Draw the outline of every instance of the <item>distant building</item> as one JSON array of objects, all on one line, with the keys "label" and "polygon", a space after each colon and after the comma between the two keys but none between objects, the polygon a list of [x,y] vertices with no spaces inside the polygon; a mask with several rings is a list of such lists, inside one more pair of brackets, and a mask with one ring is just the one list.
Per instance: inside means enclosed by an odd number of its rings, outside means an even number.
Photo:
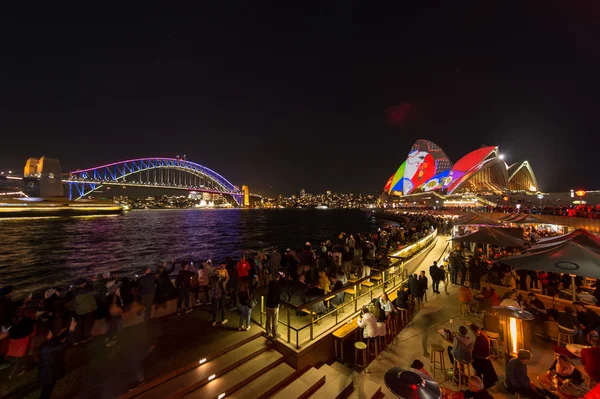
[{"label": "distant building", "polygon": [[414,143],[406,159],[388,180],[384,188],[384,195],[403,196],[428,192],[436,192],[443,195],[470,193],[477,194],[492,193],[499,194],[509,191],[523,191],[533,193],[537,192],[539,188],[535,175],[530,165],[527,161],[518,162],[511,165],[507,165],[497,146],[484,146],[469,153],[453,164],[441,148],[431,141],[419,139]]},{"label": "distant building", "polygon": [[64,192],[61,177],[61,165],[59,160],[45,157],[38,158],[29,158],[26,162],[24,169],[24,179],[31,178],[30,186],[33,186],[34,196],[46,198],[56,197],[60,197],[64,196]]},{"label": "distant building", "polygon": [[250,205],[249,194],[249,189],[247,185],[243,185],[242,187],[243,197],[243,206],[247,207],[248,206]]},{"label": "distant building", "polygon": [[300,189],[300,198],[304,198],[306,194],[306,193],[305,189],[301,188],[303,189]]}]

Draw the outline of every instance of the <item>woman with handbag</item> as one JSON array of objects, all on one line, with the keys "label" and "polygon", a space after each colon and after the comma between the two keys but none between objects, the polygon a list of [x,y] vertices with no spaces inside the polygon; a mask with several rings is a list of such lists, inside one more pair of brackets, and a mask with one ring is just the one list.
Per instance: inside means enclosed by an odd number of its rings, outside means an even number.
[{"label": "woman with handbag", "polygon": [[106,302],[108,310],[106,321],[108,329],[105,342],[105,346],[108,348],[115,345],[117,343],[116,336],[122,325],[123,304],[120,295],[120,290],[118,286],[114,281],[107,282],[108,293],[106,298]]},{"label": "woman with handbag", "polygon": [[[241,279],[239,283],[239,287],[238,294],[240,312],[239,331],[248,331],[250,328],[251,313],[252,309],[253,299],[248,283],[245,279]],[[243,326],[245,321],[246,327],[244,328]]]}]

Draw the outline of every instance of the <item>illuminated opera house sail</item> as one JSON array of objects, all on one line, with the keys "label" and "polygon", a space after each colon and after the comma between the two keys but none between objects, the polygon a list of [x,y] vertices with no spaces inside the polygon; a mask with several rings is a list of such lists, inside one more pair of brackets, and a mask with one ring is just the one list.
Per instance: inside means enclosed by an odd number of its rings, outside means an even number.
[{"label": "illuminated opera house sail", "polygon": [[467,154],[453,164],[441,148],[431,141],[420,139],[415,142],[406,159],[400,166],[394,175],[389,178],[384,188],[385,195],[407,195],[433,191],[446,195],[466,193],[500,193],[510,191],[520,191],[537,192],[538,186],[534,173],[528,161],[517,162],[509,166],[501,157],[497,146],[484,146]]}]

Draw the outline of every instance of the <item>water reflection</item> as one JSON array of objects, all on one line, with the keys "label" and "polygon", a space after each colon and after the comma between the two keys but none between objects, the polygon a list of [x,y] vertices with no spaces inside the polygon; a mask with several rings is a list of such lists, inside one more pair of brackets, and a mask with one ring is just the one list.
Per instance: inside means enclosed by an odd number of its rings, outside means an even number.
[{"label": "water reflection", "polygon": [[341,231],[350,232],[373,231],[376,222],[368,214],[355,210],[323,210],[301,209],[259,210],[202,210],[175,210],[133,211],[120,216],[57,218],[0,219],[0,285],[14,284],[18,293],[25,293],[42,290],[51,285],[66,286],[77,277],[85,277],[105,271],[119,271],[130,273],[147,265],[155,267],[165,260],[178,259],[207,259],[220,260],[229,255],[238,256],[244,251],[256,251],[273,246],[299,248],[307,239],[320,240],[335,238]]}]

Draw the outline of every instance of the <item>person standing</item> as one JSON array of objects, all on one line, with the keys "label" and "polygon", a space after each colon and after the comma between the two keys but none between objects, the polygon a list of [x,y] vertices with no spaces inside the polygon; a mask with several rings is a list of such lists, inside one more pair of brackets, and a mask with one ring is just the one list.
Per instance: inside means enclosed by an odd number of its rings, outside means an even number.
[{"label": "person standing", "polygon": [[281,268],[282,257],[280,252],[276,249],[278,248],[273,248],[269,261],[269,267],[271,274],[272,278],[275,279]]},{"label": "person standing", "polygon": [[95,318],[94,317],[94,313],[97,308],[97,304],[94,295],[94,289],[90,286],[86,286],[87,282],[84,278],[80,278],[73,283],[77,287],[74,292],[74,308],[77,316],[78,336],[74,344],[76,345],[80,342],[84,343],[92,340],[91,333]]},{"label": "person standing", "polygon": [[187,262],[184,262],[180,271],[176,279],[176,284],[179,294],[179,299],[177,305],[177,315],[181,315],[182,306],[184,306],[184,312],[188,313],[192,311],[192,309],[189,304],[190,298],[191,280],[195,273],[189,271],[189,266]]},{"label": "person standing", "polygon": [[156,280],[149,267],[146,267],[143,271],[143,275],[138,281],[138,285],[140,297],[141,305],[144,306],[144,321],[146,322],[149,320],[154,302],[156,291]]},{"label": "person standing", "polygon": [[38,376],[41,387],[42,385],[40,399],[50,399],[54,388],[57,381],[61,379],[66,375],[64,354],[65,350],[73,341],[75,337],[74,332],[78,324],[73,320],[70,325],[68,331],[59,336],[53,336],[52,331],[47,331],[46,340],[39,348],[39,355]]},{"label": "person standing", "polygon": [[434,293],[440,293],[439,290],[439,284],[440,280],[439,275],[439,269],[437,265],[437,260],[432,263],[434,264],[429,267],[429,271],[432,282],[432,289]]},{"label": "person standing", "polygon": [[275,279],[270,281],[268,284],[268,290],[266,300],[266,334],[268,339],[276,340],[279,336],[277,332],[278,322],[278,315],[281,296],[281,291],[280,280],[282,276],[285,278],[283,274],[278,272],[275,276]]},{"label": "person standing", "polygon": [[[225,317],[225,289],[226,279],[224,275],[214,275],[210,277],[211,292],[212,302],[212,314],[213,326],[217,326],[217,311],[220,307],[221,319],[220,325],[224,325],[229,321]],[[223,265],[223,269],[226,272],[224,264]]]},{"label": "person standing", "polygon": [[199,291],[203,292],[205,297],[205,302],[202,304],[210,304],[209,289],[209,275],[211,274],[210,269],[211,271],[210,259],[205,263],[200,265],[198,271],[198,281]]},{"label": "person standing", "polygon": [[117,344],[116,336],[118,332],[122,327],[122,323],[123,303],[120,296],[120,290],[117,284],[113,281],[109,281],[106,285],[108,290],[106,301],[108,311],[106,320],[108,328],[105,346],[108,348]]},{"label": "person standing", "polygon": [[[248,283],[246,280],[240,280],[239,285],[238,293],[239,299],[240,314],[239,329],[241,331],[245,330],[246,331],[250,330],[251,314],[252,307],[251,302],[252,297]],[[244,322],[246,326],[244,328]]]},{"label": "person standing", "polygon": [[240,281],[244,279],[248,280],[251,267],[249,263],[246,259],[246,255],[242,255],[241,259],[238,262],[236,266],[238,278]]},{"label": "person standing", "polygon": [[473,367],[477,376],[483,379],[485,389],[493,387],[498,380],[498,378],[490,358],[490,341],[486,334],[475,324],[470,324],[470,328],[475,336],[475,340],[472,353],[473,359]]}]

